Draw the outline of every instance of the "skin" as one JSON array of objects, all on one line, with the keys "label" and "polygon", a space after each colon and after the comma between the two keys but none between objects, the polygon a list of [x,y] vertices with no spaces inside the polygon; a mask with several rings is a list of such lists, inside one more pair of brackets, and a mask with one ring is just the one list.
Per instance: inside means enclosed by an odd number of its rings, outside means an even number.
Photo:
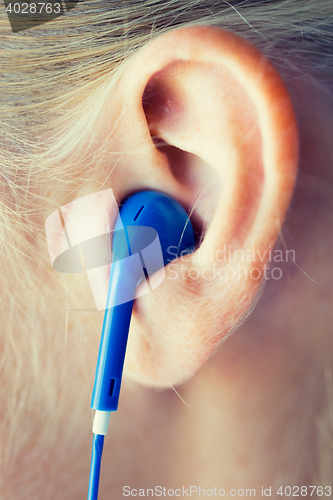
[{"label": "skin", "polygon": [[[227,31],[204,27],[175,30],[152,42],[130,60],[112,91],[102,114],[96,144],[102,145],[96,157],[96,184],[102,184],[108,174],[108,182],[118,202],[132,192],[145,188],[159,189],[177,198],[187,209],[193,207],[193,219],[197,233],[202,232],[201,244],[193,256],[179,259],[159,288],[135,301],[119,409],[112,417],[103,457],[100,498],[121,498],[124,485],[139,489],[161,485],[171,489],[197,485],[203,488],[255,488],[259,497],[262,487],[274,486],[273,499],[279,486],[319,484],[316,418],[326,410],[328,381],[324,379],[324,368],[330,365],[332,315],[332,201],[331,192],[333,147],[329,137],[333,118],[331,100],[307,80],[288,81],[288,92],[278,74],[258,50]],[[72,368],[72,385],[82,389],[76,405],[80,431],[66,436],[70,444],[64,450],[60,435],[43,449],[46,457],[43,480],[34,498],[84,498],[87,486],[90,450],[90,424],[89,403],[102,319],[102,313],[81,317],[76,312],[70,316],[67,357],[62,361]],[[256,261],[241,263],[249,270],[257,268],[259,275],[226,281],[212,277],[214,263],[222,271],[226,264],[215,257],[225,244],[233,249],[256,252]],[[283,272],[280,279],[267,278],[263,292],[251,316],[216,350],[230,331],[244,318],[265,279],[259,279],[266,261],[258,257],[273,248],[276,240],[284,261],[270,264]],[[81,282],[69,276],[72,289],[86,298]],[[77,357],[78,338],[70,333],[79,328],[85,340]],[[295,250],[296,264],[285,257],[285,248]],[[30,464],[31,482],[35,484],[40,471]],[[187,273],[195,267],[202,278],[194,280]],[[213,251],[213,263],[204,251]],[[68,430],[74,416],[69,411]],[[110,168],[110,152],[116,160]],[[126,151],[117,158],[114,152]]]}]

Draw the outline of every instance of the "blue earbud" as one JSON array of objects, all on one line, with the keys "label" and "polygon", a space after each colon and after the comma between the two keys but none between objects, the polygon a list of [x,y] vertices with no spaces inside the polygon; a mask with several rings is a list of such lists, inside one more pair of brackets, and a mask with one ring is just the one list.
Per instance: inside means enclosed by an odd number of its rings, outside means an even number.
[{"label": "blue earbud", "polygon": [[179,203],[168,195],[154,191],[143,191],[130,196],[121,206],[112,239],[112,258],[107,301],[103,324],[91,404],[91,408],[96,410],[93,425],[93,441],[88,493],[88,500],[96,500],[98,496],[99,479],[104,436],[107,432],[111,411],[117,410],[126,348],[136,287],[143,279],[148,278],[172,260],[185,253],[193,251],[194,243],[193,229],[187,213]]},{"label": "blue earbud", "polygon": [[103,324],[91,404],[91,408],[96,410],[94,419],[92,453],[88,493],[88,500],[96,500],[98,496],[99,478],[104,437],[107,432],[111,411],[117,410],[126,348],[136,287],[143,280],[150,277],[158,270],[180,255],[193,251],[194,243],[193,229],[187,213],[179,203],[168,195],[154,191],[143,191],[130,196],[121,206],[112,239],[112,258],[107,301]]},{"label": "blue earbud", "polygon": [[[135,291],[138,284],[177,257],[184,253],[193,251],[194,243],[193,229],[187,213],[181,205],[170,196],[160,192],[147,190],[135,193],[127,199],[121,206],[112,239],[112,259],[107,302],[102,331],[91,404],[91,408],[100,412],[108,412],[117,410],[126,347],[133,305]],[[106,434],[103,430],[103,423],[98,423],[101,415],[97,416],[94,434]]]}]

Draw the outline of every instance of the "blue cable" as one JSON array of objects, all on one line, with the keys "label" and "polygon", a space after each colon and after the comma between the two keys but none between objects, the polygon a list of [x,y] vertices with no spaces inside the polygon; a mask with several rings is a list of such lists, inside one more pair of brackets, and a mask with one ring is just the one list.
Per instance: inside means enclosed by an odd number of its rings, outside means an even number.
[{"label": "blue cable", "polygon": [[98,496],[99,481],[102,455],[104,440],[104,435],[94,434],[92,444],[92,451],[90,472],[89,481],[88,495],[87,500],[97,500]]}]

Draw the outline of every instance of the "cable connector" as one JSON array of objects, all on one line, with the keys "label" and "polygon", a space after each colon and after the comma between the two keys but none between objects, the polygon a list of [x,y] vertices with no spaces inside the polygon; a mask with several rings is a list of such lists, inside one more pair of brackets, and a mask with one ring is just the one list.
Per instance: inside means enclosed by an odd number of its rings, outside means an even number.
[{"label": "cable connector", "polygon": [[105,435],[107,434],[110,419],[111,411],[104,411],[96,410],[95,413],[93,424],[92,431],[94,434]]}]

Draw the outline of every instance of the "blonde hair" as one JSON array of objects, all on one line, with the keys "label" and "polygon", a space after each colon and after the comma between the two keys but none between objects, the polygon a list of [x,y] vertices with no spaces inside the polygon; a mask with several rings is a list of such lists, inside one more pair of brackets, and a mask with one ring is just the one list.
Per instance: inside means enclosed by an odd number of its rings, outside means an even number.
[{"label": "blonde hair", "polygon": [[[224,1],[208,0],[143,0],[139,2],[84,0],[63,16],[39,27],[13,34],[4,10],[1,10],[0,25],[1,48],[0,67],[1,178],[0,235],[2,262],[2,304],[4,308],[1,345],[4,353],[2,369],[7,385],[1,401],[7,409],[1,424],[7,438],[2,459],[9,467],[11,458],[24,448],[25,435],[16,433],[24,417],[21,410],[33,412],[38,401],[47,401],[46,407],[36,420],[36,430],[42,421],[43,434],[39,440],[55,440],[51,418],[55,421],[66,396],[57,395],[51,374],[56,371],[60,381],[66,380],[65,368],[57,360],[62,356],[58,348],[48,354],[53,345],[52,321],[59,312],[50,313],[55,293],[63,296],[61,276],[52,272],[46,249],[44,220],[53,210],[73,199],[76,191],[90,181],[92,192],[102,187],[94,185],[93,168],[96,148],[104,147],[95,140],[100,114],[118,76],[132,55],[153,38],[168,30],[185,25],[205,24],[219,26],[233,31],[250,41],[266,54],[287,81],[292,75],[301,78],[315,78],[326,90],[332,76],[332,25],[333,5],[331,0]],[[332,473],[331,447],[323,445],[330,458],[329,477]],[[28,388],[38,381],[39,387],[30,397]],[[17,328],[24,341],[17,341]],[[323,478],[328,485],[332,477]]]}]

